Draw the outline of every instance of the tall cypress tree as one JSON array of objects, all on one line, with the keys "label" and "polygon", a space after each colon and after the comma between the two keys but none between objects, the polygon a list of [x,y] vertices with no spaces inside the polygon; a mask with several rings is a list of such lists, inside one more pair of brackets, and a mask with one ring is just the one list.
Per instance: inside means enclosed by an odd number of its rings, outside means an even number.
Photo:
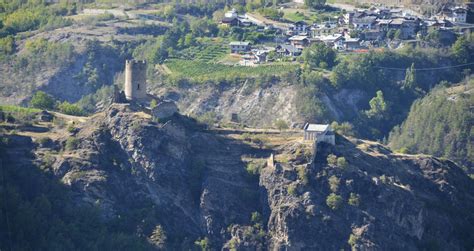
[{"label": "tall cypress tree", "polygon": [[410,68],[407,68],[404,82],[402,88],[405,90],[411,90],[415,88],[416,86],[416,71],[414,65],[414,63],[413,62]]}]

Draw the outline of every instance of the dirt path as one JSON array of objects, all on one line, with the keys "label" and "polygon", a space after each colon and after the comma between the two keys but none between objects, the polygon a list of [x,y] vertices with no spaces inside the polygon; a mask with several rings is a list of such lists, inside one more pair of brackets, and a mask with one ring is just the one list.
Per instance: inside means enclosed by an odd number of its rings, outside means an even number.
[{"label": "dirt path", "polygon": [[337,8],[348,11],[355,11],[353,10],[358,9],[354,6],[349,4],[337,3],[328,3],[327,5],[331,6],[332,7]]},{"label": "dirt path", "polygon": [[286,30],[289,28],[290,24],[276,21],[266,18],[261,15],[257,13],[246,13],[247,17],[251,20],[253,19],[265,24],[270,24],[277,28],[284,29],[282,30]]},{"label": "dirt path", "polygon": [[78,116],[69,115],[57,112],[51,111],[47,111],[49,112],[54,115],[54,116],[68,121],[81,122],[81,123],[85,122],[90,119],[90,117]]},{"label": "dirt path", "polygon": [[166,74],[172,74],[172,71],[165,65],[167,64],[163,64],[155,66],[159,69],[158,70]]}]

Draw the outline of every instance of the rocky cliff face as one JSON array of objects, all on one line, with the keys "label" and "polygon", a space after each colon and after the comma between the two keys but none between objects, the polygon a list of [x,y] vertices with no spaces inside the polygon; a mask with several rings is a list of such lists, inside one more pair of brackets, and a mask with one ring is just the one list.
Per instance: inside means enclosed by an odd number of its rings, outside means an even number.
[{"label": "rocky cliff face", "polygon": [[[267,194],[268,200],[267,223],[269,238],[268,246],[275,251],[283,247],[293,249],[336,250],[354,248],[358,250],[383,250],[392,249],[415,250],[423,249],[456,250],[469,250],[473,245],[472,230],[474,199],[469,192],[473,187],[473,181],[454,163],[426,156],[413,156],[393,154],[381,145],[356,140],[350,141],[339,139],[337,147],[321,146],[314,162],[300,170],[293,162],[277,164],[275,168],[265,168],[261,175],[260,184]],[[326,159],[329,153],[345,158],[347,164],[328,164]]]},{"label": "rocky cliff face", "polygon": [[[469,250],[473,248],[474,199],[471,193],[474,188],[474,181],[452,162],[431,157],[394,154],[380,144],[339,137],[336,146],[320,145],[315,156],[309,155],[309,144],[287,138],[281,146],[260,148],[228,136],[225,130],[220,132],[203,130],[195,121],[183,116],[175,116],[166,121],[153,122],[146,113],[134,111],[129,105],[113,105],[104,112],[96,115],[82,123],[77,122],[74,129],[59,131],[50,145],[43,144],[33,135],[37,145],[33,150],[37,161],[72,191],[75,204],[96,207],[105,222],[117,224],[140,237],[150,237],[158,225],[167,236],[164,249],[192,249],[196,240],[200,239],[200,245],[216,249],[254,250],[259,249],[282,250],[335,250],[355,248],[362,250],[402,249],[407,250],[437,249],[444,250]],[[266,157],[275,153],[275,165],[262,168],[258,180],[246,172],[245,156]],[[11,159],[15,159],[15,153],[29,142],[6,149]]]},{"label": "rocky cliff face", "polygon": [[[128,106],[116,105],[106,111],[104,115],[99,115],[84,126],[79,127],[79,131],[74,137],[78,143],[76,150],[67,151],[62,157],[57,158],[53,165],[54,174],[77,192],[77,202],[99,206],[106,221],[119,217],[137,217],[138,226],[145,235],[149,235],[153,225],[161,225],[168,236],[169,248],[182,248],[193,245],[194,241],[201,237],[207,237],[217,244],[222,243],[224,229],[232,223],[245,223],[249,221],[251,212],[255,211],[258,204],[257,183],[246,180],[245,169],[239,155],[249,150],[240,143],[231,141],[202,131],[195,123],[183,117],[176,117],[163,124],[150,121],[146,114],[131,111]],[[131,211],[140,211],[142,215],[136,216],[130,215]]]},{"label": "rocky cliff face", "polygon": [[275,84],[260,88],[253,83],[248,83],[247,81],[241,84],[228,86],[218,86],[214,84],[206,84],[198,85],[182,88],[173,88],[171,87],[157,88],[157,92],[161,95],[168,97],[178,102],[179,108],[182,113],[196,116],[200,116],[206,113],[213,113],[218,120],[230,122],[232,113],[239,114],[239,121],[250,126],[272,126],[275,120],[279,118],[288,121],[299,122],[302,120],[296,110],[294,103],[294,99],[296,95],[297,89],[295,85],[284,83]]},{"label": "rocky cliff face", "polygon": [[[302,86],[295,83],[278,82],[264,86],[259,86],[254,83],[250,83],[246,81],[240,84],[218,86],[214,84],[206,84],[181,87],[155,87],[151,88],[159,95],[176,101],[182,113],[198,117],[211,112],[220,122],[229,122],[233,113],[238,114],[238,122],[253,127],[273,127],[276,120],[280,119],[286,121],[290,126],[301,127],[306,121],[297,107],[295,99],[299,98],[298,93]],[[329,115],[338,120],[350,120],[354,115],[354,111],[358,111],[363,105],[361,101],[367,99],[366,93],[360,90],[354,89],[344,89],[332,95],[328,94],[320,94],[322,103],[324,105],[323,110],[327,110]]]}]

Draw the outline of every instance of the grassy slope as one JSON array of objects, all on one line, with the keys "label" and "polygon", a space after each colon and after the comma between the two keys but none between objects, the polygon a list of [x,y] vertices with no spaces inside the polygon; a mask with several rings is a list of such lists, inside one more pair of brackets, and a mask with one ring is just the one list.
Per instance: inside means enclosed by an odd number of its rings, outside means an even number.
[{"label": "grassy slope", "polygon": [[41,110],[39,109],[33,108],[29,108],[17,106],[11,105],[0,105],[0,111],[2,111],[8,113],[14,113],[29,114],[41,112]]}]

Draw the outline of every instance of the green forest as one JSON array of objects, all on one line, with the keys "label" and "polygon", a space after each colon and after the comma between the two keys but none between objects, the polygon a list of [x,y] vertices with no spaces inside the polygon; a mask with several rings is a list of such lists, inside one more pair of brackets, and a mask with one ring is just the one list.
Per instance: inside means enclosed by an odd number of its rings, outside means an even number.
[{"label": "green forest", "polygon": [[440,86],[431,91],[427,96],[417,100],[413,104],[407,118],[400,126],[396,126],[390,134],[389,142],[391,147],[405,153],[422,153],[447,158],[453,160],[462,165],[472,173],[474,169],[474,115],[472,109],[474,102],[474,96],[472,93],[474,89],[474,81],[471,79],[453,87]]}]

